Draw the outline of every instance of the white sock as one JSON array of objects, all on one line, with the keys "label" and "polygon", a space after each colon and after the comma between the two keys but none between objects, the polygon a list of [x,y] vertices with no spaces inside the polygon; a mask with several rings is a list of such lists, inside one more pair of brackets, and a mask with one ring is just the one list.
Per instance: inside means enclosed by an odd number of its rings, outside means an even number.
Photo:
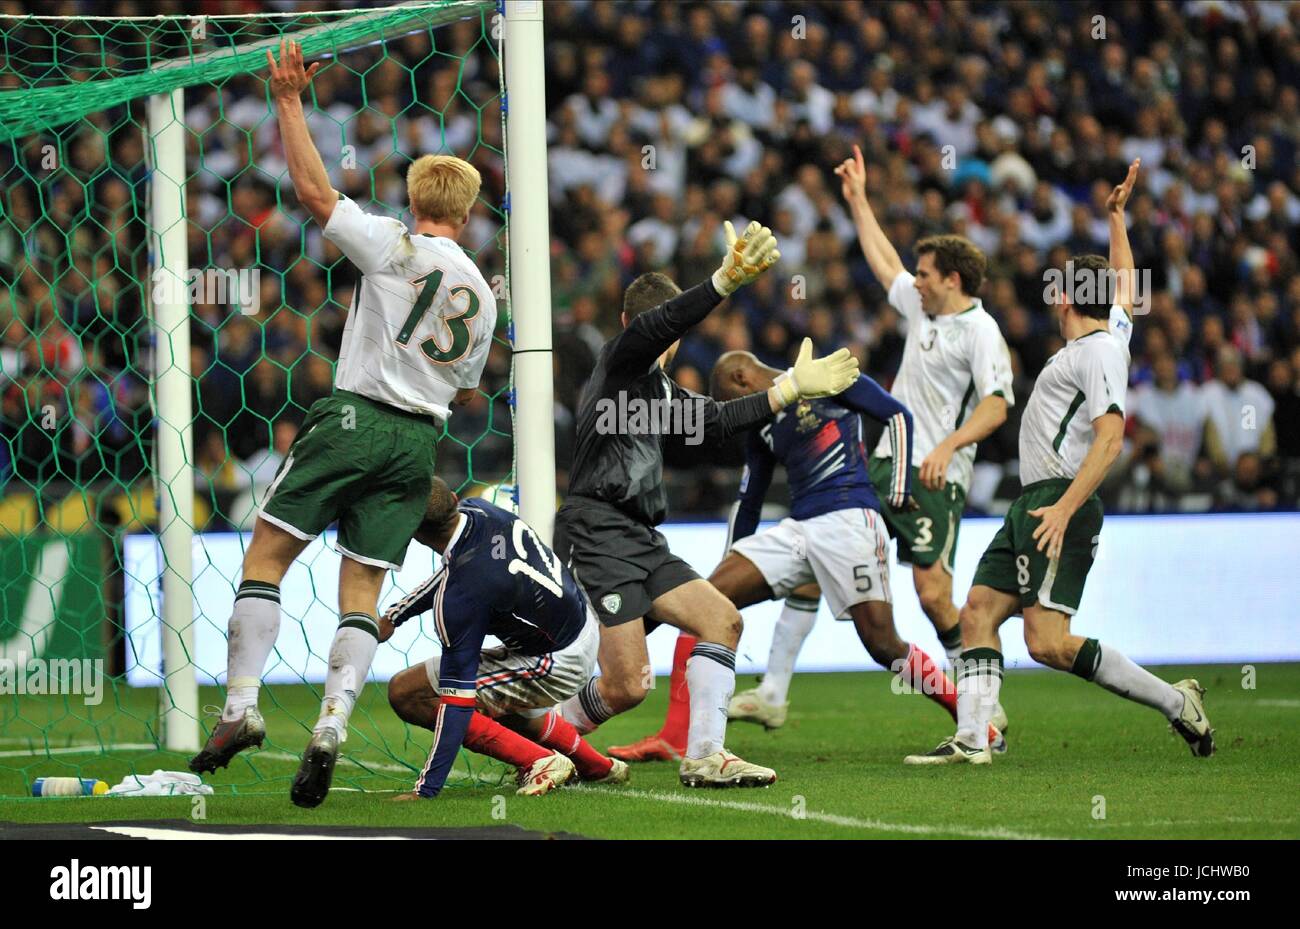
[{"label": "white sock", "polygon": [[798,653],[814,625],[818,606],[818,601],[797,597],[787,597],[773,634],[768,665],[758,689],[761,696],[769,703],[780,705],[787,701],[788,692]]},{"label": "white sock", "polygon": [[727,647],[716,643],[699,642],[693,649],[686,665],[686,675],[690,696],[690,716],[686,758],[702,759],[723,749],[728,706],[735,688],[735,651]]},{"label": "white sock", "polygon": [[556,708],[562,718],[574,726],[581,735],[585,735],[593,731],[603,722],[615,715],[600,694],[598,684],[599,677],[592,677],[579,693],[565,701]]},{"label": "white sock", "polygon": [[953,626],[947,633],[937,633],[940,642],[950,666],[954,666],[964,649],[962,643],[960,628],[960,624]]},{"label": "white sock", "polygon": [[378,644],[378,624],[374,617],[364,613],[343,614],[329,651],[329,665],[326,676],[320,716],[312,731],[319,732],[327,728],[334,728],[342,741],[346,735],[348,720],[370,669]]},{"label": "white sock", "polygon": [[1091,680],[1115,694],[1158,710],[1171,720],[1180,717],[1184,701],[1183,695],[1169,684],[1136,664],[1116,649],[1098,644],[1099,659]]},{"label": "white sock", "polygon": [[957,678],[956,682],[958,719],[957,739],[967,745],[979,748],[987,748],[989,722],[998,703],[1003,670],[1001,654],[992,648],[976,648],[963,652],[955,667]]},{"label": "white sock", "polygon": [[280,625],[279,589],[277,585],[259,581],[243,581],[237,592],[232,616],[228,625],[227,695],[222,714],[223,721],[232,721],[240,718],[248,708],[256,706],[261,679],[268,658],[275,645]]}]

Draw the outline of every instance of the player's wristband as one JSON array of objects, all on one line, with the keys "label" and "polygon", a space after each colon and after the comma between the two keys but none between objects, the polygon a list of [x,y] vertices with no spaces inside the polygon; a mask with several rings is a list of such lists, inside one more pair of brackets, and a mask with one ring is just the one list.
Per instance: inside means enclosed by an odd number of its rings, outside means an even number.
[{"label": "player's wristband", "polygon": [[[718,268],[713,274],[711,280],[714,288],[720,296],[725,298],[739,288],[741,283],[739,280],[731,280],[723,268]],[[732,273],[738,275],[738,271],[733,268]]]},{"label": "player's wristband", "polygon": [[792,367],[775,379],[774,386],[778,392],[779,398],[783,406],[796,402],[801,396],[799,388],[794,376]]}]

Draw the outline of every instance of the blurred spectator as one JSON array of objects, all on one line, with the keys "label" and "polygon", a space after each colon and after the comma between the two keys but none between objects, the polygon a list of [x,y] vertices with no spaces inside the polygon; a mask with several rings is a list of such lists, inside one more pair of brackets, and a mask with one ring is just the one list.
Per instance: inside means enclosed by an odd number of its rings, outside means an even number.
[{"label": "blurred spectator", "polygon": [[1206,429],[1207,406],[1203,388],[1191,382],[1180,380],[1175,360],[1170,353],[1166,352],[1158,356],[1153,366],[1154,376],[1152,383],[1142,385],[1132,390],[1129,411],[1136,419],[1139,429],[1139,443],[1144,453],[1137,456],[1149,467],[1157,488],[1172,495],[1191,490],[1195,470]]},{"label": "blurred spectator", "polygon": [[[1295,506],[1300,472],[1297,383],[1300,378],[1300,4],[1118,4],[1105,43],[1092,39],[1094,11],[1080,4],[819,3],[800,8],[805,28],[793,30],[788,7],[779,3],[689,4],[550,0],[546,20],[547,120],[558,455],[566,454],[585,374],[602,343],[619,330],[622,289],[640,272],[661,269],[686,288],[710,275],[722,251],[721,222],[758,219],[778,231],[783,259],[773,273],[720,306],[682,345],[674,376],[703,383],[720,352],[742,347],[783,368],[805,334],[823,348],[847,344],[887,387],[901,357],[902,325],[864,261],[831,171],[859,143],[868,161],[868,194],[906,266],[917,238],[939,230],[966,235],[988,253],[985,305],[998,318],[1013,354],[1020,397],[1062,341],[1043,299],[1044,273],[1078,252],[1106,252],[1104,199],[1133,156],[1144,160],[1129,231],[1139,268],[1152,271],[1151,312],[1135,321],[1134,446],[1141,464],[1122,475],[1194,502],[1211,458],[1224,506]],[[91,115],[63,135],[68,156],[56,172],[35,173],[41,139],[23,140],[0,155],[7,183],[0,195],[0,435],[12,476],[31,488],[73,473],[100,481],[136,480],[149,456],[147,382],[154,352],[140,282],[149,281],[145,230],[134,207],[147,179],[138,103]],[[285,170],[260,74],[186,90],[190,178],[186,211],[191,265],[261,270],[259,312],[202,299],[193,308],[191,365],[195,375],[195,447],[206,469],[222,470],[216,442],[244,459],[271,448],[275,429],[327,392],[357,274],[275,183]],[[467,241],[489,280],[504,272],[500,206],[505,201],[497,60],[473,18],[425,33],[346,52],[319,73],[308,118],[334,184],[371,211],[398,216],[405,164],[427,150],[472,157],[486,181]],[[453,480],[504,480],[512,466],[508,353],[495,351],[480,398],[452,418],[438,458]],[[1018,412],[982,446],[971,505],[993,507],[1015,486]],[[711,491],[720,469],[702,469],[674,489],[674,513],[720,513],[728,492]],[[105,65],[129,59],[112,35],[102,51]],[[105,442],[119,451],[100,462],[85,453]],[[61,430],[39,427],[44,410],[63,418]],[[1203,449],[1195,422],[1198,402],[1208,422]]]},{"label": "blurred spectator", "polygon": [[1276,450],[1276,437],[1272,417],[1275,404],[1273,398],[1261,384],[1244,377],[1241,353],[1234,346],[1224,346],[1219,351],[1216,377],[1203,387],[1207,413],[1206,446],[1210,458],[1220,475],[1234,474],[1241,455],[1251,454],[1268,460]]}]

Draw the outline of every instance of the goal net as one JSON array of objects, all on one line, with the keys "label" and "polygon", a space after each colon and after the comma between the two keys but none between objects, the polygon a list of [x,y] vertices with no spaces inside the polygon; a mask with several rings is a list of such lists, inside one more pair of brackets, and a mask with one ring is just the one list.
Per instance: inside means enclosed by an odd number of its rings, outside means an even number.
[{"label": "goal net", "polygon": [[[447,0],[377,8],[288,14],[120,18],[0,16],[0,482],[0,798],[27,797],[39,777],[76,776],[112,782],[159,769],[182,771],[224,702],[225,636],[255,513],[307,408],[332,390],[333,369],[357,274],[294,199],[267,86],[266,52],[291,37],[322,67],[303,99],[308,122],[333,184],[367,211],[406,220],[405,169],[420,154],[450,153],[471,161],[484,177],[480,201],[461,243],[473,256],[499,300],[498,330],[478,397],[452,417],[438,446],[438,473],[462,495],[489,493],[508,504],[514,482],[512,324],[507,285],[507,212],[502,15],[495,3]],[[283,581],[281,631],[260,698],[269,734],[263,750],[244,753],[208,782],[220,793],[285,793],[319,708],[329,644],[337,623],[338,554],[330,531],[308,548]],[[428,732],[402,725],[388,708],[383,680],[438,651],[432,630],[412,621],[379,650],[334,778],[338,788],[408,790],[431,744]],[[379,608],[397,600],[434,570],[434,554],[413,543],[403,570],[388,575]],[[507,772],[502,765],[463,752],[451,784],[499,783]]]}]

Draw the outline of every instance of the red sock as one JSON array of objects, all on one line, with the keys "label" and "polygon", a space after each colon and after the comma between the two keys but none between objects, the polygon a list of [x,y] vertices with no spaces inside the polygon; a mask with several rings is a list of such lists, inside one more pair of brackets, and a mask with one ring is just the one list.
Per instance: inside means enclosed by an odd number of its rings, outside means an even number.
[{"label": "red sock", "polygon": [[525,737],[506,728],[494,720],[476,711],[471,719],[464,744],[466,748],[516,767],[527,768],[536,761],[552,753]]},{"label": "red sock", "polygon": [[[900,676],[915,690],[919,690],[946,709],[954,721],[957,722],[957,697],[955,685],[940,666],[936,665],[929,656],[913,643],[910,647],[906,664]],[[996,729],[990,723],[989,730],[990,745],[995,737]]]},{"label": "red sock", "polygon": [[900,676],[913,690],[921,692],[945,708],[949,713],[953,720],[957,721],[957,697],[955,685],[940,666],[936,665],[928,655],[913,643],[910,647],[904,668]]},{"label": "red sock", "polygon": [[556,751],[570,758],[574,763],[580,777],[587,779],[600,779],[609,773],[613,765],[613,760],[602,755],[584,740],[573,725],[553,711],[547,715],[545,728],[539,740],[540,744]]},{"label": "red sock", "polygon": [[686,665],[691,653],[697,642],[696,637],[681,632],[676,643],[670,681],[670,701],[665,721],[659,733],[659,737],[671,746],[684,751],[687,742],[690,716],[690,702],[686,674]]}]

